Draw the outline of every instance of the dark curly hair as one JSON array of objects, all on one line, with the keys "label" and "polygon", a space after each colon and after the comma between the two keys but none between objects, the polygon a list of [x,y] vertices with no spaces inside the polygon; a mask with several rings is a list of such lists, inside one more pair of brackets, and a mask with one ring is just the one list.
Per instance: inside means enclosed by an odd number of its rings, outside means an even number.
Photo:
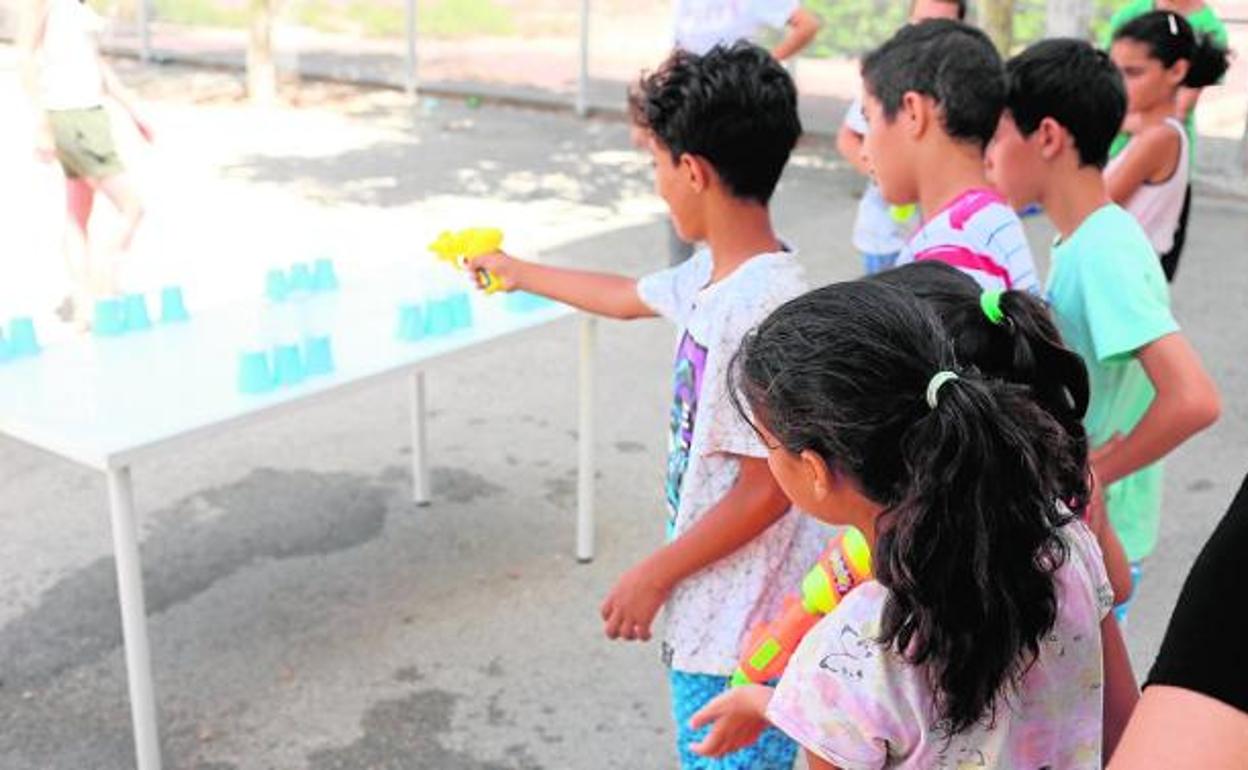
[{"label": "dark curly hair", "polygon": [[[877,578],[888,590],[879,642],[924,671],[934,694],[940,729],[951,737],[982,721],[993,722],[1001,696],[1011,691],[1038,656],[1041,642],[1055,624],[1058,603],[1053,574],[1069,556],[1060,530],[1073,516],[1055,503],[1078,465],[1074,440],[1022,385],[992,378],[957,362],[955,347],[930,305],[904,290],[876,281],[856,281],[823,287],[784,304],[744,339],[729,371],[739,410],[751,412],[789,452],[815,451],[881,507],[873,556]],[[935,409],[924,397],[932,376],[942,370],[956,371],[958,378],[939,389]]]},{"label": "dark curly hair", "polygon": [[917,262],[870,276],[869,280],[904,288],[934,308],[953,344],[956,359],[962,366],[973,366],[986,376],[1027,386],[1033,398],[1059,422],[1072,439],[1074,473],[1063,482],[1062,500],[1075,514],[1083,514],[1089,497],[1086,430],[1083,421],[1090,399],[1088,372],[1081,356],[1066,346],[1044,302],[1025,292],[1007,290],[1000,295],[1001,322],[990,321],[980,303],[985,292],[975,280],[951,265],[933,260]]},{"label": "dark curly hair", "polygon": [[733,197],[767,204],[802,131],[797,105],[797,92],[790,74],[765,49],[742,41],[729,46],[718,45],[703,55],[677,49],[655,72],[645,74],[629,93],[631,119],[640,127],[649,130],[670,151],[673,162],[686,153],[708,161]]}]

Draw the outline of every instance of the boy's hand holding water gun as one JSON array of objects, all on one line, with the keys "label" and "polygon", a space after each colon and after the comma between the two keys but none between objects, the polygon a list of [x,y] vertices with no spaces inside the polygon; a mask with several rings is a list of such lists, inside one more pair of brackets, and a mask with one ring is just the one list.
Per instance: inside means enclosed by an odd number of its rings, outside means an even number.
[{"label": "boy's hand holding water gun", "polygon": [[499,291],[509,291],[515,288],[515,280],[507,281],[500,274],[484,264],[476,264],[481,258],[492,254],[505,259],[486,261],[493,262],[513,261],[500,252],[503,239],[503,231],[492,228],[468,228],[457,233],[445,231],[428,247],[440,259],[459,269],[470,270],[476,286],[490,295]]}]

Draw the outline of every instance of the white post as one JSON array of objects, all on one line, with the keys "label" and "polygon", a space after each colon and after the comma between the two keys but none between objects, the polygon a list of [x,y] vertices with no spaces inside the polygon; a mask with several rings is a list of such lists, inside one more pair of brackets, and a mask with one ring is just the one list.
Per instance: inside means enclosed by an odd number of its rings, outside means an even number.
[{"label": "white post", "polygon": [[577,115],[583,117],[587,116],[589,112],[588,94],[589,86],[589,23],[590,5],[589,0],[581,0],[580,7],[580,37],[578,82],[575,109]]},{"label": "white post", "polygon": [[594,519],[595,455],[595,410],[594,405],[595,383],[596,321],[593,316],[582,316],[580,328],[579,355],[578,442],[578,475],[576,555],[578,561],[585,564],[594,558],[595,525]]},{"label": "white post", "polygon": [[139,770],[159,770],[161,766],[157,721],[146,620],[145,604],[130,472],[128,466],[107,471],[114,554],[116,568],[136,759]]},{"label": "white post", "polygon": [[413,501],[420,506],[430,505],[431,494],[428,461],[427,457],[428,453],[426,422],[426,406],[424,372],[419,370],[410,376],[410,393],[412,440],[411,452],[413,483]]},{"label": "white post", "polygon": [[138,0],[137,7],[137,22],[139,27],[140,37],[140,60],[144,63],[149,62],[151,58],[151,47],[149,21],[149,0]]},{"label": "white post", "polygon": [[406,22],[405,86],[406,93],[410,96],[415,95],[417,88],[417,35],[418,29],[417,8],[417,0],[406,0],[405,4]]}]

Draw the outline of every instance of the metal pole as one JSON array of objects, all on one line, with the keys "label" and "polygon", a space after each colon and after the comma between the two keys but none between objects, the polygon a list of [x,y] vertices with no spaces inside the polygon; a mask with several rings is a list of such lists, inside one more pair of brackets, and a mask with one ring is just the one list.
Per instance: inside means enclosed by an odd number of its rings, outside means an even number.
[{"label": "metal pole", "polygon": [[590,5],[589,0],[581,0],[580,7],[580,38],[578,83],[575,107],[576,114],[582,117],[588,116],[589,111],[588,97],[589,81],[589,23]]},{"label": "metal pole", "polygon": [[595,412],[594,405],[595,383],[596,321],[593,316],[584,316],[581,321],[579,355],[578,444],[578,477],[576,551],[577,560],[582,563],[591,562],[594,556],[595,527],[594,492],[596,471],[595,466]]},{"label": "metal pole", "polygon": [[406,0],[405,4],[406,10],[406,42],[405,65],[405,91],[410,96],[414,96],[417,89],[417,0]]},{"label": "metal pole", "polygon": [[138,770],[161,770],[156,709],[148,638],[144,595],[130,472],[128,466],[107,471],[114,555],[118,587],[136,759]]},{"label": "metal pole", "polygon": [[411,453],[413,480],[413,501],[419,506],[426,506],[430,504],[431,495],[428,462],[428,448],[426,422],[426,401],[424,371],[417,371],[410,376],[410,394],[412,441]]},{"label": "metal pole", "polygon": [[151,57],[151,46],[149,22],[150,11],[149,8],[149,0],[139,0],[137,7],[139,31],[140,33],[140,60],[144,63],[150,62]]}]

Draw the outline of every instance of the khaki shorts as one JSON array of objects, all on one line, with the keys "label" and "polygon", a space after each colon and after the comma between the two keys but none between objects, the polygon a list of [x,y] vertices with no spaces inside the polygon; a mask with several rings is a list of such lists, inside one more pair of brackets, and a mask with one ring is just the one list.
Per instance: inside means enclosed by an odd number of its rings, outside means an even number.
[{"label": "khaki shorts", "polygon": [[47,113],[52,130],[58,158],[68,178],[106,179],[122,172],[123,168],[112,137],[108,115],[103,106],[83,109],[53,110]]}]

